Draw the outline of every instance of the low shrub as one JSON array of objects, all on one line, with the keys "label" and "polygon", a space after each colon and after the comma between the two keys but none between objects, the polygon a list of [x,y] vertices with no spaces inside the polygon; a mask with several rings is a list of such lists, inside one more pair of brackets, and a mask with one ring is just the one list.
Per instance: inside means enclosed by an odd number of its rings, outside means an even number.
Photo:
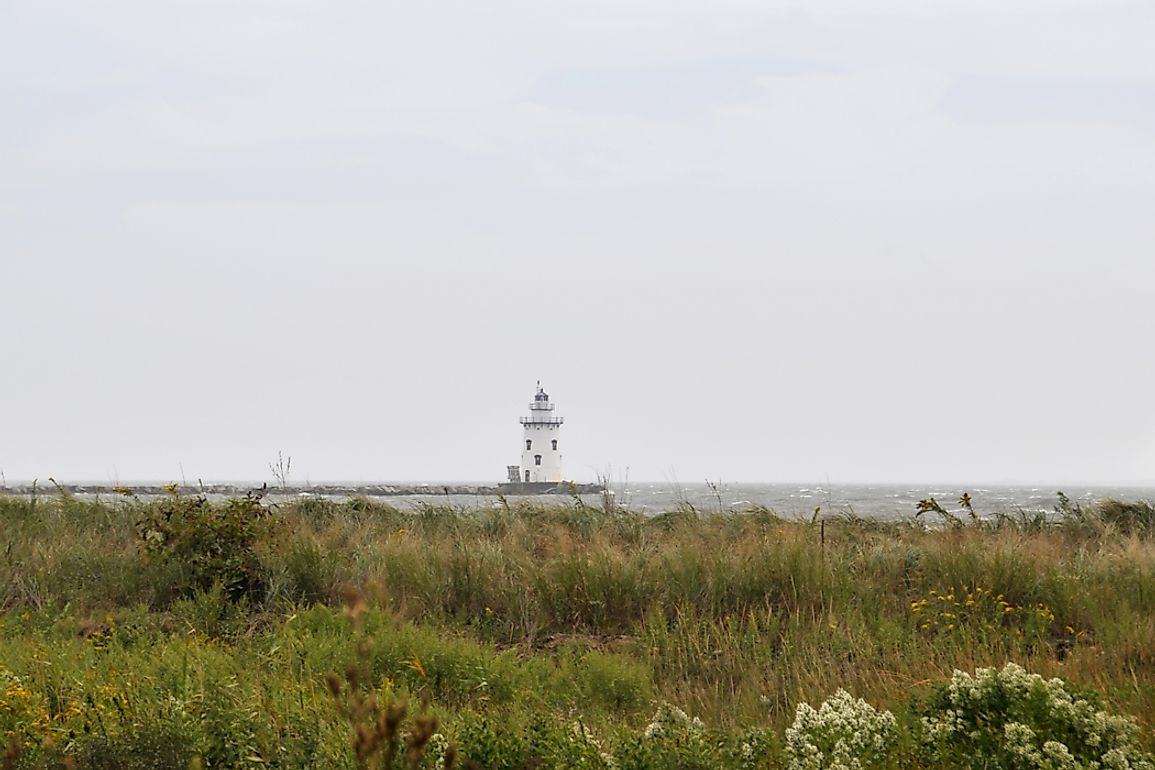
[{"label": "low shrub", "polygon": [[919,725],[924,759],[935,766],[1002,769],[1055,768],[1131,768],[1135,770],[1155,770],[1153,759],[1138,748],[1138,726],[1131,718],[1112,715],[1100,709],[1092,695],[1073,692],[1060,678],[1045,679],[1010,662],[1001,669],[981,668],[972,675],[956,670],[948,684],[938,687],[922,708]]},{"label": "low shrub", "polygon": [[890,711],[879,711],[862,699],[856,699],[841,689],[815,709],[805,702],[797,706],[794,722],[785,732],[788,767],[792,770],[855,770],[884,764],[896,740],[896,719]]},{"label": "low shrub", "polygon": [[185,597],[211,590],[214,584],[220,584],[230,600],[235,601],[243,597],[256,601],[263,598],[267,581],[255,548],[260,532],[260,524],[270,513],[261,503],[263,491],[232,499],[221,505],[213,505],[204,496],[186,497],[174,494],[148,509],[136,528],[141,547],[148,560],[168,568],[172,583],[169,588],[174,598]]},{"label": "low shrub", "polygon": [[724,749],[725,740],[710,733],[701,719],[689,716],[683,709],[666,702],[661,702],[651,720],[639,735],[628,737],[620,743],[616,756],[621,770],[649,770],[653,768],[678,768],[682,770],[704,770],[726,766],[727,753]]}]

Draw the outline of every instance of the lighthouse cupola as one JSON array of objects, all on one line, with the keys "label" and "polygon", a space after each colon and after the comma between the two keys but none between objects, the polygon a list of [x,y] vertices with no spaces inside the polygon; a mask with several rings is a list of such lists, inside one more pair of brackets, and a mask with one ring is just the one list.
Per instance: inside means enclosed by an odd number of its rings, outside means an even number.
[{"label": "lighthouse cupola", "polygon": [[562,481],[561,470],[561,455],[559,443],[560,427],[565,420],[554,414],[555,406],[538,381],[537,388],[533,401],[529,405],[530,416],[519,418],[523,428],[523,442],[521,456],[521,470],[524,477],[519,480],[525,483],[558,482]]}]

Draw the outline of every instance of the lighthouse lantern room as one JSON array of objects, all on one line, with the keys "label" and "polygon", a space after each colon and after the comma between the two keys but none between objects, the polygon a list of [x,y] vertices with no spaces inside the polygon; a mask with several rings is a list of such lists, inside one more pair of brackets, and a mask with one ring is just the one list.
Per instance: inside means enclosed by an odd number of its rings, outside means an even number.
[{"label": "lighthouse lantern room", "polygon": [[[560,427],[564,421],[562,417],[554,415],[555,406],[550,400],[538,381],[536,393],[533,402],[529,403],[530,416],[519,418],[524,430],[521,458],[521,475],[516,481],[529,483],[562,482],[559,442]],[[514,481],[513,467],[510,467],[510,480]]]}]

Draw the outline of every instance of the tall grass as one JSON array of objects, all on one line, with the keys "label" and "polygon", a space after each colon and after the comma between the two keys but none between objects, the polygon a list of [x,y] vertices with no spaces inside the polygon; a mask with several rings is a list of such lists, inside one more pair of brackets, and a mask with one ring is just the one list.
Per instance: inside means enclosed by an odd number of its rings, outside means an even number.
[{"label": "tall grass", "polygon": [[[174,591],[183,565],[149,557],[138,527],[164,504],[127,498],[96,503],[54,496],[36,499],[0,498],[0,665],[32,695],[23,728],[10,707],[7,731],[125,756],[127,736],[175,730],[178,764],[194,751],[215,767],[244,764],[246,756],[306,765],[352,761],[322,677],[345,668],[356,645],[341,597],[354,585],[370,607],[363,623],[369,681],[382,692],[430,705],[451,734],[496,714],[520,724],[534,714],[576,715],[595,725],[639,727],[661,700],[678,704],[718,729],[785,728],[799,702],[819,702],[840,687],[902,715],[913,694],[953,672],[1013,661],[1046,676],[1058,676],[1099,692],[1114,710],[1135,715],[1149,735],[1155,727],[1155,521],[1150,505],[1113,503],[1064,511],[1046,522],[1012,515],[932,529],[914,520],[887,524],[845,517],[819,522],[785,520],[768,513],[706,515],[684,509],[656,517],[573,504],[550,506],[511,504],[475,511],[427,504],[404,510],[359,498],[342,502],[312,499],[271,507],[255,526],[253,547],[263,592],[258,596],[231,595],[223,585]],[[141,738],[131,743],[159,764],[165,758]]]}]

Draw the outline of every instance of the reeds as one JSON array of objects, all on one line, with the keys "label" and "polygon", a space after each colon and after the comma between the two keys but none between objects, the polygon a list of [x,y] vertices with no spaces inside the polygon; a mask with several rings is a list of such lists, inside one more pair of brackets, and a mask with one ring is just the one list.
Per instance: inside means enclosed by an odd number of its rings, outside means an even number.
[{"label": "reeds", "polygon": [[[301,759],[349,758],[349,741],[323,684],[326,672],[345,671],[357,637],[342,613],[342,586],[358,585],[364,594],[364,684],[379,702],[422,701],[450,734],[498,713],[520,725],[532,714],[580,715],[584,724],[639,726],[660,699],[677,704],[719,729],[785,728],[799,702],[818,703],[841,687],[901,716],[913,694],[959,670],[1014,663],[1098,691],[1116,711],[1136,715],[1149,734],[1155,725],[1155,554],[1149,505],[1109,503],[1048,518],[962,518],[942,528],[839,517],[824,522],[783,520],[770,513],[704,515],[681,510],[657,517],[569,504],[547,507],[513,504],[473,511],[425,504],[408,511],[362,499],[343,502],[308,500],[269,509],[252,548],[264,592],[257,598],[234,596],[219,585],[183,597],[171,590],[171,567],[148,557],[136,525],[157,515],[156,504],[128,498],[104,504],[42,496],[35,501],[0,497],[0,664],[40,699],[30,725],[98,734],[98,716],[122,730],[137,723],[178,730],[190,747],[220,766],[242,761],[245,745],[267,762],[279,752]],[[16,730],[0,704],[0,723],[26,744],[45,737],[32,728]],[[918,603],[937,596],[936,623]],[[121,688],[119,701],[99,698],[104,685]],[[64,713],[76,702],[90,730]]]}]

